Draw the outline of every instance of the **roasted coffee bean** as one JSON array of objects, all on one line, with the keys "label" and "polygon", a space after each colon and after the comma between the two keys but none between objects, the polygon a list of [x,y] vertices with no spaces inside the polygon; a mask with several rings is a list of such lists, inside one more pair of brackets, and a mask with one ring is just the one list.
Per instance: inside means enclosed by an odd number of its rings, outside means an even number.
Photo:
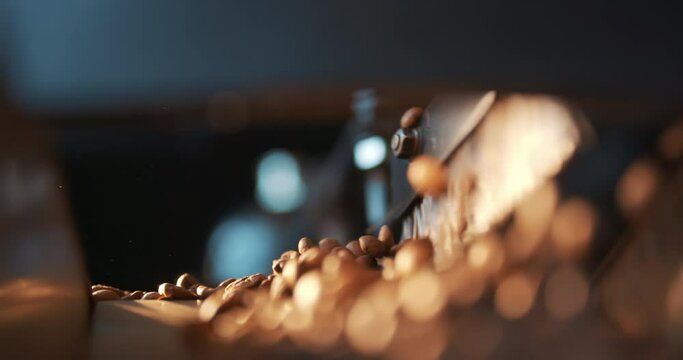
[{"label": "roasted coffee bean", "polygon": [[218,301],[213,295],[206,299],[208,308],[206,308],[202,311],[204,304],[200,305],[200,319],[204,319],[204,316],[212,314],[212,316],[207,320],[215,321],[218,315],[237,307],[248,307],[253,306],[253,300],[255,291],[243,288],[239,289],[236,288],[223,294]]},{"label": "roasted coffee bean", "polygon": [[92,293],[92,297],[94,301],[120,300],[120,296],[114,291],[106,289],[101,289],[103,290],[97,290]]},{"label": "roasted coffee bean", "polygon": [[263,280],[259,286],[261,288],[269,288],[275,275],[271,274],[272,275],[269,275]]},{"label": "roasted coffee bean", "polygon": [[281,254],[280,259],[287,261],[288,260],[294,258],[298,258],[299,254],[300,255],[297,251],[291,250],[287,250],[289,251],[286,251]]},{"label": "roasted coffee bean", "polygon": [[421,107],[412,107],[405,112],[402,116],[400,120],[400,128],[411,128],[417,126],[422,115],[424,111]]},{"label": "roasted coffee bean", "polygon": [[363,255],[356,258],[356,262],[365,266],[373,268],[377,267],[377,262],[375,258],[369,255]]},{"label": "roasted coffee bean", "polygon": [[232,289],[249,289],[257,287],[261,284],[262,281],[267,278],[262,274],[258,273],[252,275],[243,277],[226,287],[225,292],[227,292]]},{"label": "roasted coffee bean", "polygon": [[196,294],[197,293],[197,289],[199,286],[203,286],[203,285],[199,283],[195,283],[197,284],[192,285],[188,290],[191,292]]},{"label": "roasted coffee bean", "polygon": [[297,260],[295,259],[289,259],[285,264],[282,273],[282,277],[287,285],[291,288],[294,286],[297,280],[301,273],[300,269],[301,270]]},{"label": "roasted coffee bean", "polygon": [[267,279],[268,278],[264,275],[259,273],[255,273],[257,274],[250,275],[247,279],[249,286],[246,287],[250,289],[259,286],[263,281]]},{"label": "roasted coffee bean", "polygon": [[339,248],[334,248],[331,253],[331,254],[335,255],[339,257],[346,258],[350,260],[352,260],[356,258],[356,257],[351,251],[344,247],[337,247]]},{"label": "roasted coffee bean", "polygon": [[272,272],[276,274],[281,274],[285,263],[285,260],[280,259],[276,259],[272,261]]},{"label": "roasted coffee bean", "polygon": [[216,291],[209,296],[203,301],[199,307],[198,315],[200,320],[204,322],[208,322],[212,320],[216,315],[224,303],[224,291]]},{"label": "roasted coffee bean", "polygon": [[337,248],[335,247],[340,247],[341,245],[338,241],[330,238],[325,238],[321,240],[320,239],[319,245],[320,249],[328,253],[332,251],[332,249]]},{"label": "roasted coffee bean", "polygon": [[176,282],[176,286],[183,287],[181,288],[189,289],[194,285],[199,283],[199,282],[195,277],[188,273],[183,273],[185,274],[180,275],[177,280]]},{"label": "roasted coffee bean", "polygon": [[246,282],[249,276],[244,276],[231,283],[223,289],[224,293],[228,291],[233,288],[243,288],[247,286]]},{"label": "roasted coffee bean", "polygon": [[408,181],[412,187],[418,194],[423,195],[437,196],[443,193],[446,189],[448,181],[448,171],[438,158],[428,155],[420,155],[411,161],[407,170],[407,177]]},{"label": "roasted coffee bean", "polygon": [[349,241],[346,245],[346,248],[349,250],[357,257],[361,256],[365,254],[361,248],[359,243],[358,240],[351,240],[353,241]]},{"label": "roasted coffee bean", "polygon": [[163,297],[160,293],[156,292],[146,292],[141,298],[141,300],[155,300],[159,299]]},{"label": "roasted coffee bean", "polygon": [[403,275],[411,273],[421,268],[432,264],[433,246],[431,242],[427,239],[415,239],[406,241],[401,247],[395,256],[394,263],[396,271],[399,275]]},{"label": "roasted coffee bean", "polygon": [[91,286],[91,292],[95,293],[93,292],[100,290],[107,290],[115,292],[118,296],[125,296],[126,292],[125,291],[111,286],[99,284],[97,284]]},{"label": "roasted coffee bean", "polygon": [[315,307],[319,302],[323,296],[323,282],[321,274],[319,270],[314,270],[302,275],[301,279],[297,283],[292,294],[294,303],[303,309]]},{"label": "roasted coffee bean", "polygon": [[188,300],[195,299],[198,297],[188,290],[170,283],[164,283],[159,286],[158,292],[166,298],[177,300]]},{"label": "roasted coffee bean", "polygon": [[389,254],[391,256],[395,256],[396,254],[400,249],[406,242],[407,241],[402,241],[404,242],[399,242],[399,243],[391,247]]},{"label": "roasted coffee bean", "polygon": [[390,229],[387,225],[383,225],[380,229],[378,236],[378,240],[384,244],[386,248],[387,253],[389,253],[391,249],[395,244],[395,241],[392,233]]},{"label": "roasted coffee bean", "polygon": [[319,268],[325,256],[325,253],[317,247],[314,247],[307,250],[299,257],[298,261],[301,266],[302,272],[308,271],[312,269]]},{"label": "roasted coffee bean", "polygon": [[229,278],[222,281],[222,282],[218,284],[216,288],[222,288],[226,287],[232,283],[236,281],[236,279],[234,278]]},{"label": "roasted coffee bean", "polygon": [[120,298],[123,300],[137,300],[141,299],[145,292],[137,290],[139,291],[134,291]]},{"label": "roasted coffee bean", "polygon": [[373,257],[378,258],[384,256],[387,250],[385,244],[379,241],[378,238],[372,235],[365,235],[360,237],[358,241],[363,252]]},{"label": "roasted coffee bean", "polygon": [[206,298],[214,292],[216,290],[213,288],[207,287],[203,285],[198,285],[196,289],[195,290],[196,295],[201,299],[205,299]]},{"label": "roasted coffee bean", "polygon": [[287,285],[282,277],[278,276],[277,276],[272,279],[269,292],[270,293],[270,297],[274,299],[282,297],[285,293],[287,289]]},{"label": "roasted coffee bean", "polygon": [[223,295],[223,301],[227,303],[227,302],[231,302],[234,303],[229,305],[234,305],[238,304],[241,300],[244,293],[250,289],[244,288],[234,287],[236,288],[228,289],[226,290]]},{"label": "roasted coffee bean", "polygon": [[299,240],[298,245],[298,250],[300,254],[302,254],[307,250],[311,248],[316,246],[314,241],[307,237],[303,237]]},{"label": "roasted coffee bean", "polygon": [[394,260],[393,258],[386,257],[382,259],[382,279],[390,281],[396,279],[398,276],[395,269]]},{"label": "roasted coffee bean", "polygon": [[329,283],[329,287],[327,291],[334,296],[337,300],[342,301],[348,297],[356,295],[358,290],[365,286],[369,282],[373,281],[380,276],[379,272],[371,271],[367,268],[357,263],[358,260],[348,260],[335,256],[331,255],[326,257],[322,264],[321,271],[324,277]]},{"label": "roasted coffee bean", "polygon": [[321,271],[325,274],[332,278],[338,278],[342,273],[347,272],[352,273],[359,267],[355,264],[355,260],[351,260],[344,258],[338,257],[331,254],[326,256],[321,266]]}]

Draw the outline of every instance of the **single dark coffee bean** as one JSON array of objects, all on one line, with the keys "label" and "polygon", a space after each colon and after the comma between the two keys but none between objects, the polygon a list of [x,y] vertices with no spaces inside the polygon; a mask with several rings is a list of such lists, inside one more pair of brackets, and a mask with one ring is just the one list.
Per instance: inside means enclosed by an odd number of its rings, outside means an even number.
[{"label": "single dark coffee bean", "polygon": [[359,243],[358,240],[352,240],[346,244],[346,248],[349,250],[357,257],[361,256],[365,254],[361,248]]},{"label": "single dark coffee bean", "polygon": [[187,300],[196,299],[197,297],[196,295],[188,290],[170,283],[164,283],[159,286],[158,292],[166,298],[177,300]]},{"label": "single dark coffee bean", "polygon": [[356,257],[356,262],[365,266],[373,268],[377,267],[377,262],[375,258],[369,255],[363,255],[357,258]]},{"label": "single dark coffee bean", "polygon": [[101,289],[103,290],[97,290],[92,293],[92,296],[93,300],[98,301],[119,300],[120,296],[115,292],[111,290],[105,289]]},{"label": "single dark coffee bean", "polygon": [[384,244],[386,248],[387,253],[389,253],[391,249],[395,244],[395,241],[392,233],[390,229],[387,225],[383,225],[380,229],[378,236],[378,240]]},{"label": "single dark coffee bean", "polygon": [[340,247],[341,245],[338,241],[330,238],[325,238],[321,240],[320,239],[319,245],[320,249],[328,253],[332,251],[332,249],[337,248],[335,247]]},{"label": "single dark coffee bean", "polygon": [[281,274],[285,263],[285,260],[279,259],[274,259],[272,263],[272,272],[275,274]]},{"label": "single dark coffee bean", "polygon": [[301,274],[301,267],[296,259],[291,259],[286,262],[282,272],[282,277],[287,285],[292,289]]},{"label": "single dark coffee bean", "polygon": [[354,260],[356,257],[350,250],[344,247],[337,247],[332,250],[331,254],[336,255],[336,256],[352,260]]},{"label": "single dark coffee bean", "polygon": [[125,296],[121,297],[122,300],[137,300],[141,299],[145,292],[137,290],[139,291],[134,291]]},{"label": "single dark coffee bean", "polygon": [[405,112],[402,116],[400,120],[400,128],[411,128],[417,126],[424,111],[421,107],[412,107]]},{"label": "single dark coffee bean", "polygon": [[195,294],[201,299],[205,299],[215,291],[215,289],[202,285],[198,285],[195,291]]},{"label": "single dark coffee bean", "polygon": [[380,242],[378,238],[372,235],[364,235],[359,238],[359,243],[362,250],[367,254],[376,258],[383,257],[386,253],[387,249],[384,243]]},{"label": "single dark coffee bean", "polygon": [[298,245],[298,250],[300,254],[302,254],[308,249],[316,246],[315,242],[309,238],[307,237],[303,237],[299,240]]},{"label": "single dark coffee bean", "polygon": [[275,275],[273,274],[266,276],[266,279],[263,280],[259,286],[261,288],[269,288]]},{"label": "single dark coffee bean", "polygon": [[415,239],[405,241],[396,254],[394,261],[396,272],[400,275],[406,275],[426,266],[433,264],[432,258],[434,250],[431,241],[427,239]]},{"label": "single dark coffee bean", "polygon": [[224,280],[216,286],[218,287],[216,288],[222,288],[226,287],[230,284],[236,281],[236,279],[234,278],[229,278]]},{"label": "single dark coffee bean", "polygon": [[100,290],[107,290],[115,292],[118,296],[125,296],[126,292],[124,290],[116,288],[115,287],[101,284],[91,285],[91,292],[95,293],[93,292]]},{"label": "single dark coffee bean", "polygon": [[141,300],[157,300],[163,297],[160,293],[156,292],[152,291],[154,292],[146,292],[141,298]]},{"label": "single dark coffee bean", "polygon": [[185,274],[180,275],[177,280],[176,282],[176,286],[183,287],[181,288],[189,289],[194,285],[199,283],[199,282],[195,277],[188,273],[183,273]]},{"label": "single dark coffee bean", "polygon": [[281,254],[280,259],[286,261],[293,258],[298,258],[298,257],[300,254],[296,251],[292,250],[288,250]]},{"label": "single dark coffee bean", "polygon": [[319,247],[314,247],[307,250],[299,257],[298,262],[301,266],[302,273],[310,270],[315,269],[320,267],[325,256],[325,254]]}]

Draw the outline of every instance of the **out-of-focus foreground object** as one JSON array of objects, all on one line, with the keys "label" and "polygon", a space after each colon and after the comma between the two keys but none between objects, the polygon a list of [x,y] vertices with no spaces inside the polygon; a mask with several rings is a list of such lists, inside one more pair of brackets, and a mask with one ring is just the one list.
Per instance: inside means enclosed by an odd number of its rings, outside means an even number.
[{"label": "out-of-focus foreground object", "polygon": [[83,261],[73,230],[59,173],[55,165],[48,138],[39,126],[25,119],[21,119],[7,108],[0,98],[0,359],[36,358],[77,358],[85,356],[88,315],[89,309]]},{"label": "out-of-focus foreground object", "polygon": [[[430,106],[418,129],[420,147],[408,170],[408,180],[418,194],[426,196],[416,200],[414,206],[404,209],[403,231],[402,238],[425,237],[432,239],[437,249],[437,269],[451,266],[462,251],[462,244],[484,234],[507,217],[519,202],[548,179],[556,175],[578,146],[579,140],[579,129],[568,106],[558,99],[549,96],[516,94],[500,95],[492,91],[484,94],[468,93],[441,97]],[[427,158],[432,158],[434,162],[441,161],[445,170],[438,170],[437,166],[428,174],[424,170],[422,176],[434,183],[443,183],[441,193],[430,192],[416,186],[416,167]],[[396,194],[397,199],[406,195]]]}]

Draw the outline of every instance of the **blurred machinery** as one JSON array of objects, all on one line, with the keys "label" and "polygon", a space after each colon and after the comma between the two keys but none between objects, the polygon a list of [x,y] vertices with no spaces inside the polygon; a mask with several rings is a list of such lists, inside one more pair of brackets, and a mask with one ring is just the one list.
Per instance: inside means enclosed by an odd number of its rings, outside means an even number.
[{"label": "blurred machinery", "polygon": [[[0,4],[0,41],[2,88],[0,92],[0,358],[245,358],[359,357],[420,358],[681,358],[683,354],[683,147],[680,24],[677,11],[664,11],[663,21],[649,15],[648,4],[609,4],[581,1],[556,9],[547,4],[481,3],[408,4],[388,1],[294,5],[279,1],[270,5],[218,2],[207,5],[122,1],[112,5],[73,1],[46,3],[16,1]],[[198,133],[187,149],[172,142],[154,152],[173,168],[179,159],[192,164],[219,144],[241,167],[206,173],[210,165],[175,169],[188,175],[149,201],[159,203],[191,177],[201,198],[187,190],[177,216],[183,220],[217,194],[210,189],[230,177],[240,186],[250,181],[247,145],[268,165],[292,164],[300,177],[281,187],[281,182],[256,180],[257,195],[277,187],[276,196],[297,192],[291,206],[269,205],[268,227],[252,224],[265,237],[331,236],[343,242],[389,224],[397,240],[430,239],[434,250],[434,269],[401,276],[391,273],[395,249],[384,249],[392,256],[371,260],[375,283],[343,302],[306,302],[329,317],[292,312],[293,280],[280,298],[247,296],[238,312],[199,323],[197,300],[92,302],[86,265],[99,270],[116,267],[99,237],[79,241],[76,229],[124,242],[116,230],[150,222],[146,213],[123,201],[111,213],[142,220],[121,225],[104,211],[104,221],[73,227],[71,217],[108,205],[121,194],[101,187],[96,169],[112,170],[150,149],[144,135],[129,143],[121,139],[142,129],[186,139],[193,130]],[[156,240],[137,253],[121,251],[129,271],[159,276],[157,269],[185,256],[199,258],[205,251],[194,237],[167,244],[165,238],[186,236],[170,218]],[[321,166],[308,168],[287,152],[265,152],[285,144],[288,137],[331,150]],[[64,188],[63,171],[84,165],[86,206],[79,207]],[[257,324],[274,302],[288,311],[292,333],[285,337],[282,312]],[[265,241],[264,259],[289,244]],[[330,126],[324,140],[306,132],[322,123]],[[182,250],[146,262],[168,244]],[[82,254],[89,250],[106,260],[85,265]],[[78,152],[54,152],[54,134],[64,147],[79,147]],[[331,287],[338,290],[354,281],[337,274]],[[151,188],[173,177],[150,172]],[[234,201],[250,200],[252,194],[227,191]],[[315,290],[322,281],[310,275],[304,284]],[[196,228],[215,225],[198,214]],[[231,253],[230,261],[241,261],[246,251]],[[124,157],[109,156],[115,148],[127,153]],[[231,240],[243,238],[244,232],[234,231]],[[281,132],[295,121],[300,127]]]},{"label": "blurred machinery", "polygon": [[[405,124],[392,138],[392,147],[397,157],[413,159],[426,155],[445,164],[447,183],[435,193],[407,194],[394,193],[394,200],[407,204],[397,210],[402,215],[401,238],[431,238],[438,250],[437,267],[446,268],[452,265],[459,250],[457,246],[485,233],[505,218],[519,202],[551,178],[555,177],[580,144],[579,121],[585,120],[573,118],[571,109],[557,99],[547,96],[513,94],[501,95],[491,91],[483,94],[465,94],[437,99],[422,117],[416,116],[412,123]],[[398,171],[394,184],[408,181],[410,177]],[[406,186],[395,185],[396,190]]]},{"label": "blurred machinery", "polygon": [[[572,356],[620,358],[629,350],[641,355],[659,353],[674,357],[681,352],[678,340],[682,319],[679,239],[681,133],[678,124],[660,136],[655,155],[632,164],[616,185],[614,206],[604,206],[591,190],[572,189],[571,174],[584,155],[591,159],[601,146],[596,132],[578,103],[553,96],[493,92],[456,92],[437,96],[424,111],[411,108],[400,121],[400,128],[392,137],[377,135],[371,125],[373,93],[360,92],[356,114],[326,169],[332,169],[350,159],[365,178],[365,220],[373,232],[383,223],[391,224],[398,239],[429,238],[433,245],[435,270],[444,274],[443,290],[456,310],[443,311],[438,307],[423,335],[403,340],[414,349],[431,349],[430,357],[520,354],[543,357],[562,349]],[[5,218],[3,253],[6,258],[1,301],[6,304],[2,323],[3,339],[35,337],[54,340],[53,347],[37,348],[30,353],[21,341],[5,347],[6,353],[39,356],[49,351],[69,357],[87,354],[95,359],[125,356],[160,356],[179,358],[233,354],[258,354],[285,358],[301,356],[301,351],[287,346],[261,347],[195,342],[204,336],[187,327],[196,321],[196,303],[179,301],[97,302],[89,327],[80,256],[63,211],[35,197],[47,196],[59,206],[57,173],[44,155],[34,154],[8,138],[3,181]],[[45,143],[36,130],[17,121],[7,110],[2,125],[20,135]],[[462,331],[482,332],[478,342],[464,345],[462,335],[453,335],[445,324],[452,318]],[[312,191],[339,191],[339,178],[332,185],[322,177]],[[333,206],[313,202],[305,212],[320,220],[314,210]],[[47,226],[52,237],[29,235]],[[485,272],[465,276],[461,271],[463,266]],[[425,339],[445,337],[451,340],[437,345]],[[44,249],[57,246],[50,254],[63,254],[44,258]],[[387,151],[393,151],[395,156],[385,168]],[[28,336],[21,331],[33,332],[38,325],[42,333]],[[74,321],[65,332],[64,316]],[[33,223],[15,220],[28,215]],[[373,195],[373,186],[379,187],[381,196]],[[386,216],[379,220],[377,205]],[[540,339],[536,333],[547,331]]]}]

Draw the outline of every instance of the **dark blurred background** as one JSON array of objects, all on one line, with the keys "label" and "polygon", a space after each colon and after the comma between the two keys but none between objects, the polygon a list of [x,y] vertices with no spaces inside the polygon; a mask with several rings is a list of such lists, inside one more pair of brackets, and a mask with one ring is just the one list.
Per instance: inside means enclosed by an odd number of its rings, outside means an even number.
[{"label": "dark blurred background", "polygon": [[[562,94],[581,106],[596,126],[602,149],[573,162],[562,186],[566,191],[588,193],[607,201],[618,176],[633,158],[649,149],[662,125],[680,115],[683,90],[683,34],[678,5],[636,2],[574,1],[569,3],[484,1],[472,2],[367,1],[314,2],[161,1],[9,0],[0,4],[0,49],[5,99],[28,120],[50,128],[64,176],[63,190],[68,193],[91,280],[130,289],[149,289],[188,270],[210,281],[269,269],[270,259],[295,244],[300,236],[349,238],[358,235],[390,206],[389,190],[380,186],[388,177],[386,142],[397,124],[402,111],[413,105],[427,105],[434,95],[447,91],[494,89]],[[586,182],[592,172],[598,181]]]}]

